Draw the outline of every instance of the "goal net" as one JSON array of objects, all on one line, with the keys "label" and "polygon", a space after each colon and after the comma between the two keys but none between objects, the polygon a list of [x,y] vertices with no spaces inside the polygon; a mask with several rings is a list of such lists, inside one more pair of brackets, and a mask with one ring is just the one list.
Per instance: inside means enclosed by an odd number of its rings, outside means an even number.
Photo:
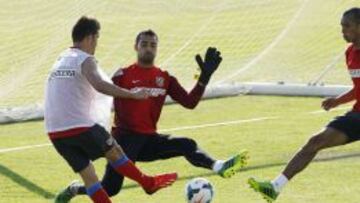
[{"label": "goal net", "polygon": [[60,52],[71,45],[71,27],[82,14],[96,17],[101,23],[101,33],[96,56],[101,66],[108,74],[135,61],[134,41],[138,32],[150,28],[159,34],[159,48],[156,63],[178,78],[184,86],[189,88],[195,83],[196,65],[194,55],[198,53],[203,54],[208,46],[214,46],[221,50],[224,60],[211,82],[212,86],[221,84],[250,82],[338,84],[343,85],[350,84],[344,62],[344,51],[347,45],[342,38],[340,23],[341,16],[344,11],[358,4],[357,0],[261,0],[257,1],[251,0],[157,0],[153,1],[139,0],[106,1],[100,0],[89,1],[83,0],[68,1],[64,0],[52,1],[39,0],[29,1],[1,1],[0,21],[0,108],[42,103],[45,80],[52,64]]}]

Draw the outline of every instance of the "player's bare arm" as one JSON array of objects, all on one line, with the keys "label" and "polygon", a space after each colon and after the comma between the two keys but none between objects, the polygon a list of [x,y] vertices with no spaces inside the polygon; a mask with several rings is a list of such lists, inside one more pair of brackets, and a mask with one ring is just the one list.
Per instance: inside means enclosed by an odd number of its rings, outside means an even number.
[{"label": "player's bare arm", "polygon": [[329,98],[325,99],[322,103],[322,108],[327,111],[340,105],[343,104],[356,100],[355,99],[354,89],[352,89],[347,92],[346,92],[335,98]]},{"label": "player's bare arm", "polygon": [[83,62],[82,67],[82,73],[87,79],[92,86],[98,91],[104,94],[116,97],[118,97],[136,99],[145,99],[149,96],[147,91],[142,89],[138,89],[135,91],[130,91],[112,84],[102,79],[97,69],[97,66],[94,58],[90,57]]}]

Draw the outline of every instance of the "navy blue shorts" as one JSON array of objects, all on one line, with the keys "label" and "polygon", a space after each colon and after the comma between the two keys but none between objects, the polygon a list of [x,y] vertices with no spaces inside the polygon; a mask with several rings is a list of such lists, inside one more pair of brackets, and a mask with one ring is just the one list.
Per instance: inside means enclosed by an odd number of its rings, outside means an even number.
[{"label": "navy blue shorts", "polygon": [[352,142],[360,140],[360,112],[349,112],[344,115],[340,116],[339,116],[332,120],[327,126],[333,128],[342,132],[348,136],[349,140],[349,142]]},{"label": "navy blue shorts", "polygon": [[105,153],[113,147],[116,142],[108,132],[101,126],[96,124],[87,131],[80,134],[76,136],[56,139],[52,140],[53,144],[58,152],[67,162],[70,165],[74,172],[79,172],[86,168],[89,164],[91,160],[95,160],[101,157],[104,157]]}]

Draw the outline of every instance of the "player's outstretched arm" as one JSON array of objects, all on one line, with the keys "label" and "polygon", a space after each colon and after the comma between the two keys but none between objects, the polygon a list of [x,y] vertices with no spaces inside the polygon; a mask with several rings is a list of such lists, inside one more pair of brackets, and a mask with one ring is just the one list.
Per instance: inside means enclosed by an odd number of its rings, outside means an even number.
[{"label": "player's outstretched arm", "polygon": [[109,95],[114,97],[118,97],[136,99],[145,99],[149,96],[147,91],[143,89],[139,89],[135,91],[130,91],[119,87],[104,80],[103,80],[98,71],[97,66],[97,65],[94,58],[93,57],[89,57],[83,62],[82,67],[82,73],[87,79],[92,86],[98,91],[104,94]]},{"label": "player's outstretched arm", "polygon": [[200,75],[199,80],[193,89],[188,93],[179,83],[175,77],[170,76],[170,83],[168,91],[169,96],[180,104],[184,107],[190,109],[194,109],[199,102],[212,75],[217,69],[220,64],[222,60],[221,53],[215,48],[209,47],[206,52],[204,60],[198,53],[195,57],[195,59],[198,64],[201,71]]},{"label": "player's outstretched arm", "polygon": [[191,90],[189,94],[180,84],[175,77],[171,76],[170,77],[170,84],[168,90],[168,94],[173,100],[177,102],[184,107],[189,109],[193,109],[196,107],[200,100],[205,90],[205,86],[201,85],[199,85],[199,81],[192,90]]},{"label": "player's outstretched arm", "polygon": [[346,92],[335,98],[329,98],[325,99],[322,103],[322,108],[327,111],[340,105],[343,104],[350,102],[354,100],[355,100],[355,98],[354,89],[349,90],[351,91]]}]

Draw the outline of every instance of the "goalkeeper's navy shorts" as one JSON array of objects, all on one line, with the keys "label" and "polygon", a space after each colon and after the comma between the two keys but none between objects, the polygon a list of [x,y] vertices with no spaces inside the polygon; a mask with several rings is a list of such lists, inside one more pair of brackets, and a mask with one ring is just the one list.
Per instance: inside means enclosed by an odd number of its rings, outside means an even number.
[{"label": "goalkeeper's navy shorts", "polygon": [[58,152],[67,162],[70,165],[74,172],[79,172],[84,169],[88,166],[91,160],[95,160],[101,157],[104,157],[105,153],[113,147],[116,142],[108,132],[101,126],[96,124],[86,131],[76,136],[63,138],[54,139],[52,140],[53,144]]},{"label": "goalkeeper's navy shorts", "polygon": [[349,138],[349,142],[352,142],[360,140],[360,112],[355,112],[351,111],[341,116],[339,116],[333,119],[327,126],[333,128],[342,132]]}]

